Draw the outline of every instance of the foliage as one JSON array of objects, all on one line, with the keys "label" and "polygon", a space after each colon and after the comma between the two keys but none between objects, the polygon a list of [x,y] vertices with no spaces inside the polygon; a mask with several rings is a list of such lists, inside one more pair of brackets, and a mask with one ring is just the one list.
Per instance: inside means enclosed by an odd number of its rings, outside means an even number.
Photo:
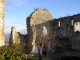
[{"label": "foliage", "polygon": [[20,50],[18,46],[19,45],[12,45],[8,47],[5,46],[1,47],[0,48],[0,60],[27,60],[27,55],[24,54],[20,52]]}]

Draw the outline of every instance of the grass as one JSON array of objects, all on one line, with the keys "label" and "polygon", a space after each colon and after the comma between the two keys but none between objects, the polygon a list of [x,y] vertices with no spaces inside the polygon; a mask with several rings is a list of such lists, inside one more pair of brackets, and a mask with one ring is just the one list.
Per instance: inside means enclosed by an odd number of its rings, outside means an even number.
[{"label": "grass", "polygon": [[[61,60],[61,57],[66,56],[64,57],[68,56],[71,56],[80,57],[80,53],[78,52],[69,52],[65,53],[61,54],[62,53],[57,53],[47,56],[42,56],[42,60]],[[38,56],[32,56],[28,57],[28,59],[26,60],[39,60]]]},{"label": "grass", "polygon": [[29,58],[26,60],[38,60],[40,59],[34,58]]},{"label": "grass", "polygon": [[32,56],[28,57],[28,59],[26,60],[39,60],[38,56]]},{"label": "grass", "polygon": [[53,54],[49,56],[51,59],[52,60],[61,60],[61,54],[59,53],[55,53],[57,54]]},{"label": "grass", "polygon": [[[37,56],[31,56],[33,57],[28,57],[28,59],[26,60],[39,60],[39,57]],[[52,59],[46,56],[42,56],[42,60],[50,60]]]}]

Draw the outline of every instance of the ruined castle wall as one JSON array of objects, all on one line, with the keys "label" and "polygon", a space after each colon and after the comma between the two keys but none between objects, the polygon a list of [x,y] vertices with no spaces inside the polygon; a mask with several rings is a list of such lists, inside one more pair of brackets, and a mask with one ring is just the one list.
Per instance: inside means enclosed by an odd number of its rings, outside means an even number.
[{"label": "ruined castle wall", "polygon": [[43,35],[43,27],[44,25],[47,29],[48,34],[51,34],[51,27],[50,29],[51,26],[49,22],[49,21],[53,20],[53,18],[51,14],[50,14],[48,10],[40,8],[36,9],[27,19],[27,31],[30,36],[30,40],[33,41],[31,43],[33,47],[33,51],[34,49],[35,41],[38,37],[42,37]]},{"label": "ruined castle wall", "polygon": [[16,28],[14,26],[13,28],[12,26],[11,31],[9,42],[9,45],[14,44],[15,44],[19,45],[20,49],[20,50],[22,53],[26,53],[27,54],[31,52],[29,52],[31,49],[30,45],[28,41],[28,37],[29,36],[25,35],[20,34],[22,33],[16,32]]},{"label": "ruined castle wall", "polygon": [[73,34],[71,33],[78,31],[78,22],[80,22],[80,17],[79,19],[80,14],[78,14],[76,15],[63,17],[56,19],[55,18],[52,24],[54,25],[51,25],[55,28],[53,29],[58,29],[58,33],[60,34],[57,34],[61,37],[65,37],[71,35]]},{"label": "ruined castle wall", "polygon": [[[36,9],[31,13],[29,17],[28,16],[26,20],[27,28],[28,41],[26,36],[25,38],[24,35],[23,35],[18,32],[17,33],[13,27],[11,32],[10,39],[10,43],[13,42],[15,44],[24,44],[25,43],[25,39],[26,41],[27,39],[26,46],[27,49],[28,47],[27,52],[29,51],[29,53],[33,53],[34,52],[35,44],[36,46],[35,40],[36,40],[39,38],[37,37],[42,38],[44,37],[43,33],[43,27],[46,27],[47,31],[47,36],[46,34],[45,38],[47,38],[52,42],[50,44],[53,46],[51,47],[52,49],[56,46],[60,47],[64,46],[67,47],[65,46],[66,44],[71,46],[73,48],[71,49],[80,50],[79,44],[80,46],[80,33],[77,33],[78,27],[78,22],[80,22],[80,14],[78,14],[71,16],[62,17],[57,19],[54,19],[51,14],[50,14],[48,10],[40,8],[39,8],[37,9]],[[61,41],[57,41],[56,36],[60,38],[62,38],[66,37],[70,40],[66,43],[65,41],[64,43],[64,40],[60,42]],[[47,48],[49,44],[44,45],[47,47],[45,48]]]},{"label": "ruined castle wall", "polygon": [[[53,24],[52,23],[53,28],[57,30],[57,36],[61,37],[59,38],[68,37],[69,38],[71,43],[72,49],[80,50],[80,46],[79,48],[80,42],[80,33],[76,31],[78,31],[78,22],[80,22],[80,14],[75,14],[77,15],[63,17],[56,19],[54,19]],[[79,34],[76,34],[77,33]]]},{"label": "ruined castle wall", "polygon": [[73,44],[71,44],[73,49],[78,50],[80,50],[80,45],[79,47],[80,43],[80,32],[78,31],[76,32],[75,32],[71,38],[71,43]]},{"label": "ruined castle wall", "polygon": [[26,40],[26,36],[25,38],[24,35],[23,35],[18,32],[16,32],[16,28],[14,26],[13,28],[12,26],[11,31],[9,42],[10,44],[14,43],[12,44],[24,44]]},{"label": "ruined castle wall", "polygon": [[[80,42],[80,33],[76,34],[76,33],[78,30],[78,22],[80,22],[80,14],[76,14],[72,16],[67,16],[56,19],[53,19],[53,18],[49,12],[48,10],[39,8],[39,9],[34,10],[34,11],[27,19],[27,30],[29,37],[30,42],[31,40],[31,45],[34,46],[35,45],[35,41],[38,37],[42,37],[43,36],[42,31],[43,31],[43,27],[44,25],[47,29],[48,35],[47,35],[46,39],[47,37],[50,38],[51,42],[52,40],[55,41],[51,43],[52,47],[52,49],[56,46],[60,46],[58,47],[62,46],[66,46],[63,44],[61,43],[65,43],[67,42],[61,41],[62,42],[57,41],[57,39],[53,36],[55,35],[59,37],[60,38],[64,38],[65,37],[69,38],[69,43],[67,43],[69,45],[73,48],[71,49],[80,50],[80,46],[79,48]],[[34,48],[33,46],[33,50],[34,52]]]},{"label": "ruined castle wall", "polygon": [[[57,43],[60,48],[60,45],[63,46],[61,43],[57,42],[54,36],[58,36],[60,38],[68,37],[70,41],[69,40],[71,47],[72,45],[72,49],[75,49],[80,50],[79,43],[80,45],[79,40],[80,40],[79,35],[76,35],[75,37],[75,32],[78,31],[78,22],[80,22],[80,14],[78,14],[71,16],[67,16],[56,19],[53,19],[53,18],[49,12],[48,10],[39,8],[35,10],[27,19],[27,31],[29,36],[29,40],[30,40],[33,47],[33,52],[34,50],[35,41],[38,37],[42,37],[43,35],[42,31],[43,33],[43,26],[45,26],[47,30],[48,35],[47,36],[46,38],[49,38],[50,40],[54,40],[54,42],[50,44],[52,44],[52,50],[53,48],[53,47],[57,45]],[[79,41],[77,42],[74,44],[75,41]]]}]

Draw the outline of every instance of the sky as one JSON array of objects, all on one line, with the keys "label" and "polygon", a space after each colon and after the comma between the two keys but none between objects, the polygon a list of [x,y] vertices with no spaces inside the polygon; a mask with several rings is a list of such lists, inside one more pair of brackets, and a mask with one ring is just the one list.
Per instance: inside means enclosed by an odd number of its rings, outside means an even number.
[{"label": "sky", "polygon": [[24,34],[25,34],[27,30],[26,25],[26,19],[34,10],[35,9],[40,7],[44,9],[45,7],[48,11],[49,9],[49,11],[53,17],[53,18],[57,18],[66,16],[69,15],[67,14],[72,15],[80,13],[80,0],[5,0],[5,33],[10,33],[11,29],[12,26],[16,27],[16,31],[20,32]]}]

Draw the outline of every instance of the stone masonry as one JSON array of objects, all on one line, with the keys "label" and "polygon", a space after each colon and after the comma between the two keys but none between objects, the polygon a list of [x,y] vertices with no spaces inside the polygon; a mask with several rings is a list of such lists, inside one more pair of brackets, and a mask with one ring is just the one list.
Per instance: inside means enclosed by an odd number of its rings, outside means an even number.
[{"label": "stone masonry", "polygon": [[[68,37],[70,41],[71,48],[76,50],[80,50],[80,45],[79,47],[80,43],[80,33],[78,29],[78,25],[80,21],[80,14],[75,14],[77,15],[63,17],[62,18],[54,19],[54,20],[50,22],[53,27],[54,30],[55,28],[57,36],[61,38],[66,37]],[[68,42],[68,44],[69,44],[69,43]]]},{"label": "stone masonry", "polygon": [[35,40],[39,38],[37,37],[43,37],[43,27],[46,27],[48,35],[51,35],[51,29],[52,31],[51,26],[49,22],[49,21],[53,20],[53,18],[51,14],[50,14],[48,10],[40,8],[39,8],[35,10],[34,11],[29,17],[28,17],[26,21],[27,21],[27,33],[29,36],[29,40],[31,40],[31,45],[33,46],[31,54],[32,52],[33,54],[36,43]]},{"label": "stone masonry", "polygon": [[[28,48],[29,47],[25,48],[25,46],[27,42],[26,43],[27,39],[27,35],[22,35],[21,33],[17,32],[16,33],[16,29],[17,28],[13,27],[12,26],[11,31],[9,42],[9,45],[14,44],[16,44],[20,46],[20,48],[21,52],[25,52],[23,51]],[[28,50],[24,51],[26,52]]]},{"label": "stone masonry", "polygon": [[18,32],[16,32],[16,28],[14,27],[12,27],[11,30],[10,39],[9,40],[9,44],[12,44],[10,43],[15,44],[24,44],[24,46],[27,39],[28,41],[27,36],[28,35],[24,35]]},{"label": "stone masonry", "polygon": [[4,5],[4,0],[0,0],[0,46],[3,46],[5,42],[4,37],[4,7],[5,3]]},{"label": "stone masonry", "polygon": [[[32,46],[35,46],[36,42],[35,44],[35,40],[37,40],[37,38],[41,36],[42,38],[43,34],[43,31],[42,33],[43,29],[43,26],[45,26],[47,30],[47,34],[48,33],[45,38],[49,39],[49,40],[52,42],[48,44],[51,44],[52,47],[50,48],[55,49],[53,48],[57,46],[58,47],[65,46],[67,44],[67,46],[70,45],[72,49],[79,50],[80,50],[80,45],[79,47],[80,43],[80,32],[76,32],[78,31],[78,22],[80,22],[80,14],[78,14],[71,16],[67,16],[56,19],[54,19],[47,9],[37,8],[39,9],[35,9],[34,12],[33,11],[29,17],[27,17],[27,21],[26,19],[27,23],[27,32],[30,37],[29,36],[29,40],[31,40]],[[62,41],[63,43],[60,43],[60,42],[56,40],[56,36],[60,38],[64,38],[62,39],[66,38],[65,41],[66,39],[69,40],[68,43],[64,42],[64,40]],[[64,43],[66,44],[64,46],[63,42]],[[47,44],[46,46],[48,46]]]},{"label": "stone masonry", "polygon": [[[47,53],[47,50],[48,46],[51,47],[51,48],[53,51],[57,49],[57,48],[60,49],[60,48],[63,49],[63,48],[65,49],[69,49],[80,50],[80,45],[79,47],[80,43],[80,32],[78,30],[78,24],[80,21],[80,14],[78,14],[71,16],[67,16],[55,19],[54,19],[50,13],[47,9],[38,8],[36,9],[28,16],[26,20],[27,30],[27,36],[23,37],[25,36],[21,34],[17,32],[16,32],[14,27],[12,27],[10,38],[10,43],[12,42],[16,44],[24,44],[24,41],[26,45],[25,45],[28,49],[29,53],[33,53],[35,48],[36,43],[36,39],[37,41],[39,37],[45,37],[47,39],[48,39],[44,47],[43,46],[43,50],[46,50]],[[47,34],[44,36],[43,29],[44,26],[47,30]]]}]

